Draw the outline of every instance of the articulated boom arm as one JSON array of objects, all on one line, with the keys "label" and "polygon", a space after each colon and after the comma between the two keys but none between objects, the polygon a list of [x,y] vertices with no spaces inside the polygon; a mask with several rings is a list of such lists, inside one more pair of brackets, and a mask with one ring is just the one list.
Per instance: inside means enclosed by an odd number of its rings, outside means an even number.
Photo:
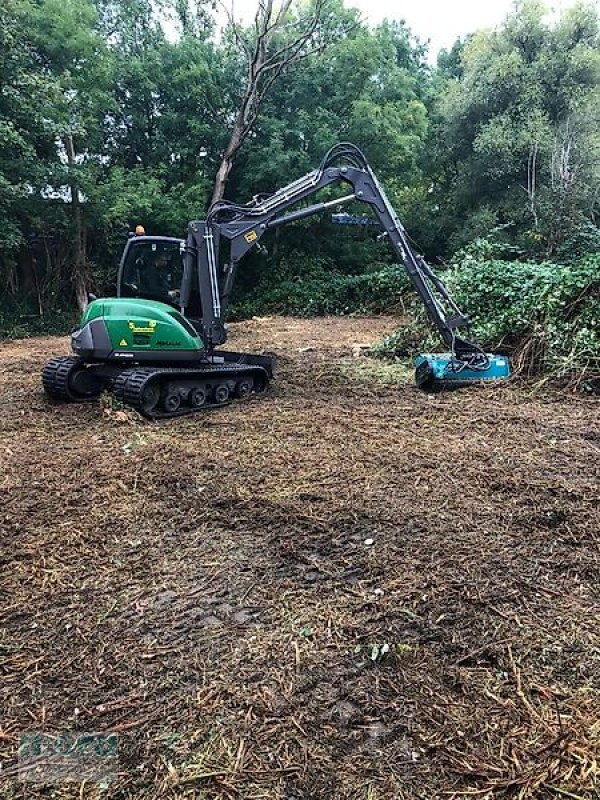
[{"label": "articulated boom arm", "polygon": [[[457,358],[466,360],[482,352],[478,346],[456,335],[457,328],[468,327],[469,321],[460,311],[444,285],[420,255],[412,249],[405,230],[379,182],[361,151],[353,145],[343,143],[335,146],[327,153],[319,168],[263,199],[255,198],[252,203],[244,206],[222,201],[211,206],[206,220],[191,222],[188,227],[186,260],[181,293],[181,307],[184,312],[189,300],[194,272],[197,272],[202,308],[204,340],[209,350],[225,341],[224,315],[233,284],[237,263],[252,247],[256,246],[264,233],[279,226],[354,200],[363,202],[370,206],[378,218],[397,256],[404,267],[430,318],[447,347]],[[332,184],[348,184],[352,192],[330,202],[319,203],[278,216],[287,209]],[[219,251],[223,238],[230,242],[229,259],[224,268],[219,267]]]}]

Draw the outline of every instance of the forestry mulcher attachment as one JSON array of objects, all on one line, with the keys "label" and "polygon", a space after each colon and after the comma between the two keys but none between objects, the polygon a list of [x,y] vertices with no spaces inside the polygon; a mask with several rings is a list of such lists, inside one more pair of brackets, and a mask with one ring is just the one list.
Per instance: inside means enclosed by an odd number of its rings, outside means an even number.
[{"label": "forestry mulcher attachment", "polygon": [[[489,354],[457,332],[469,325],[468,317],[461,313],[440,279],[412,248],[405,230],[362,152],[352,144],[341,143],[329,150],[318,168],[267,197],[258,197],[245,206],[222,200],[212,205],[205,220],[189,222],[186,240],[142,235],[132,236],[126,244],[119,267],[116,298],[93,299],[84,313],[79,328],[71,336],[73,356],[52,358],[43,369],[43,386],[48,396],[65,401],[79,401],[97,396],[107,388],[120,400],[151,418],[174,417],[264,392],[274,372],[274,357],[219,350],[228,338],[224,320],[239,260],[252,248],[257,247],[264,234],[280,226],[357,200],[371,207],[449,353],[419,356],[416,365],[416,384],[429,389],[507,377],[510,369],[506,358]],[[281,213],[334,183],[349,187],[348,195]]]}]

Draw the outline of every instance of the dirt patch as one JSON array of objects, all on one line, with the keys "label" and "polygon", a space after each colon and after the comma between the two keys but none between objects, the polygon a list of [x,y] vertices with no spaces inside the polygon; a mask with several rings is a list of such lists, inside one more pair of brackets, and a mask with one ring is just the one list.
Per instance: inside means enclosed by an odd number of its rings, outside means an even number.
[{"label": "dirt patch", "polygon": [[535,394],[526,384],[481,388],[429,397],[365,357],[362,349],[395,326],[394,319],[264,319],[233,325],[233,347],[273,350],[282,356],[278,380],[267,397],[181,420],[157,423],[103,416],[100,404],[54,405],[40,392],[39,369],[50,354],[68,351],[65,340],[44,338],[0,346],[1,378],[0,456],[2,460],[0,698],[0,787],[6,797],[21,797],[22,786],[10,777],[20,733],[28,731],[112,731],[119,735],[120,778],[101,794],[94,786],[26,787],[30,796],[261,798],[282,800],[465,797],[597,797],[597,766],[600,752],[599,400],[558,393]]}]

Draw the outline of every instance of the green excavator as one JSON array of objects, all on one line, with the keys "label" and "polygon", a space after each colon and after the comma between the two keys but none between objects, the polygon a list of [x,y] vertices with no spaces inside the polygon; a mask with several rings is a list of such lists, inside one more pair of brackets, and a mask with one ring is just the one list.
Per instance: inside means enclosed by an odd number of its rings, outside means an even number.
[{"label": "green excavator", "polygon": [[[125,246],[119,266],[116,297],[91,300],[71,338],[73,355],[54,357],[44,367],[42,377],[44,391],[52,398],[64,401],[81,401],[98,396],[104,389],[151,419],[171,417],[226,404],[265,391],[275,370],[275,356],[219,350],[226,340],[225,317],[238,263],[250,249],[258,247],[263,234],[280,226],[357,200],[366,204],[374,213],[448,351],[441,354],[423,354],[416,359],[416,384],[429,390],[509,377],[509,362],[504,356],[489,354],[459,333],[469,326],[469,317],[461,312],[439,277],[412,247],[405,230],[362,152],[353,144],[341,143],[329,150],[318,168],[269,196],[257,197],[244,206],[222,200],[212,205],[205,219],[189,223],[186,240],[161,236],[132,235]],[[336,199],[286,211],[322,189],[338,183],[349,188],[348,193]]]}]

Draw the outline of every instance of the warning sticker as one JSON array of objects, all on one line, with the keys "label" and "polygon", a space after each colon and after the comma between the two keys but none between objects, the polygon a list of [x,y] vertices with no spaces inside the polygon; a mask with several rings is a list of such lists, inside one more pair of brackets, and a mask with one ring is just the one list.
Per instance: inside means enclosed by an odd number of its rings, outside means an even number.
[{"label": "warning sticker", "polygon": [[149,335],[155,333],[156,324],[156,320],[151,320],[145,325],[139,325],[134,322],[130,321],[128,323],[128,327],[132,332],[134,334],[144,334]]}]

